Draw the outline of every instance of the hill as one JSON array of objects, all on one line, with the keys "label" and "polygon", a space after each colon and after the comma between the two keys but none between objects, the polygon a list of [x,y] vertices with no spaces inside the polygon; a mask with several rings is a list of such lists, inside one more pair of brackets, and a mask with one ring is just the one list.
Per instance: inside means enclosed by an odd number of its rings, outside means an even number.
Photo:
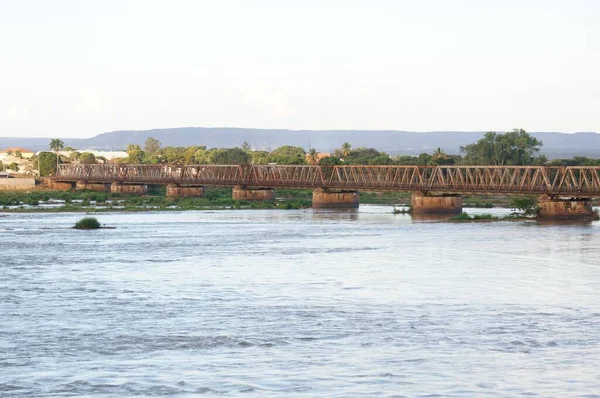
[{"label": "hill", "polygon": [[[254,149],[270,150],[283,145],[295,145],[307,149],[311,147],[323,152],[331,152],[345,142],[351,143],[353,147],[372,147],[393,155],[400,154],[415,155],[424,152],[430,152],[439,147],[452,154],[458,154],[460,147],[475,142],[482,136],[484,132],[461,132],[455,131],[415,132],[391,130],[297,130],[275,129],[219,128],[186,127],[133,131],[117,131],[105,133],[86,139],[63,139],[65,145],[77,148],[100,149],[123,149],[130,143],[142,145],[149,136],[159,140],[163,146],[179,146],[202,145],[209,147],[230,147],[239,146],[245,141],[249,142]],[[600,133],[580,133],[568,134],[552,132],[535,132],[531,134],[544,142],[542,152],[551,158],[579,156],[600,157]],[[49,138],[0,138],[0,148],[19,146],[34,150],[48,149]]]}]

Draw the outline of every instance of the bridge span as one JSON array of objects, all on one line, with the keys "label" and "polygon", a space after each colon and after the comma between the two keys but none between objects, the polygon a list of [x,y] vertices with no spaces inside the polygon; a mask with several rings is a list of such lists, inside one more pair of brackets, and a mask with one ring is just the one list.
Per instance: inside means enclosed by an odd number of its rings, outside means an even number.
[{"label": "bridge span", "polygon": [[78,165],[64,164],[59,166],[56,180],[66,182],[84,181],[90,183],[151,184],[172,184],[194,186],[234,186],[272,188],[311,188],[357,190],[418,191],[425,192],[491,194],[544,194],[550,196],[574,196],[582,198],[600,197],[600,167],[504,166],[375,166],[352,165],[322,166],[298,165],[173,165],[169,164],[149,165],[117,164],[97,165]]},{"label": "bridge span", "polygon": [[540,195],[540,214],[553,218],[569,218],[592,214],[591,198],[600,197],[600,167],[508,166],[486,166],[454,165],[450,166],[350,165],[189,165],[164,164],[152,165],[118,164],[95,165],[59,165],[55,180],[59,183],[75,185],[81,189],[109,189],[113,192],[143,193],[148,185],[167,185],[167,196],[202,196],[205,186],[234,186],[233,198],[240,200],[269,200],[274,198],[273,188],[313,188],[313,207],[357,207],[359,202],[359,191],[412,191],[412,212],[460,212],[462,208],[462,194],[489,194]]}]

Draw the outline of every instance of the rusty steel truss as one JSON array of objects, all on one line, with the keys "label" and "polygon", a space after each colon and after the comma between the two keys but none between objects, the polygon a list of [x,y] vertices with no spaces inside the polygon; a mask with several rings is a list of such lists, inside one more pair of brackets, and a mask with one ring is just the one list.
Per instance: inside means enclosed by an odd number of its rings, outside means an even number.
[{"label": "rusty steel truss", "polygon": [[417,191],[429,192],[456,193],[546,194],[552,196],[600,197],[600,167],[508,166],[370,166],[357,165],[347,166],[270,165],[135,165],[108,164],[104,165],[59,165],[56,181],[84,181],[88,183],[161,184],[224,186],[307,188],[362,190]]}]

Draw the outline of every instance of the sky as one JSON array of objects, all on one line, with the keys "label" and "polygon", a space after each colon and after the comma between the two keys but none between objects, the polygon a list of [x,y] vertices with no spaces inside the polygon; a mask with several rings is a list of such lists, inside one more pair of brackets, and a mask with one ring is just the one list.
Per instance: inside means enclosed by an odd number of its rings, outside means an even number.
[{"label": "sky", "polygon": [[89,137],[109,131],[193,126],[308,129],[324,129],[505,131],[517,127],[532,131],[600,131],[600,1],[590,0],[338,0],[88,0],[0,0],[0,137]]}]

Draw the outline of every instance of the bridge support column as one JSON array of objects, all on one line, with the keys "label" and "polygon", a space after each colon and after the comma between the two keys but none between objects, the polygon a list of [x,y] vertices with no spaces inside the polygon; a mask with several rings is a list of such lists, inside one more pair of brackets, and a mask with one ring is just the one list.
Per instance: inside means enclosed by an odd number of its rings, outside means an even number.
[{"label": "bridge support column", "polygon": [[546,195],[543,195],[538,198],[539,214],[539,219],[546,220],[593,220],[598,219],[598,214],[593,210],[591,200],[587,198],[552,198]]},{"label": "bridge support column", "polygon": [[110,187],[110,192],[113,193],[137,194],[146,194],[148,191],[148,185],[137,185],[121,184],[117,182],[113,182]]},{"label": "bridge support column", "polygon": [[202,197],[204,194],[204,186],[179,186],[175,184],[169,184],[166,188],[166,196],[170,198],[183,197]]},{"label": "bridge support column", "polygon": [[462,212],[462,195],[433,195],[420,192],[414,192],[411,197],[412,213],[417,214],[456,214]]},{"label": "bridge support column", "polygon": [[90,190],[100,192],[109,192],[110,190],[110,185],[106,184],[98,183],[88,183],[84,181],[77,181],[75,187],[76,190]]},{"label": "bridge support column", "polygon": [[342,191],[326,190],[319,188],[313,191],[312,200],[312,208],[359,208],[359,199],[360,195],[358,191]]},{"label": "bridge support column", "polygon": [[42,181],[42,185],[43,185],[49,189],[56,190],[71,190],[73,187],[73,183],[69,182],[61,182],[57,181],[53,178],[43,178]]},{"label": "bridge support column", "polygon": [[233,188],[232,193],[232,199],[242,201],[260,201],[273,200],[275,199],[274,190],[271,188],[255,188],[251,189],[242,187],[238,185]]}]

